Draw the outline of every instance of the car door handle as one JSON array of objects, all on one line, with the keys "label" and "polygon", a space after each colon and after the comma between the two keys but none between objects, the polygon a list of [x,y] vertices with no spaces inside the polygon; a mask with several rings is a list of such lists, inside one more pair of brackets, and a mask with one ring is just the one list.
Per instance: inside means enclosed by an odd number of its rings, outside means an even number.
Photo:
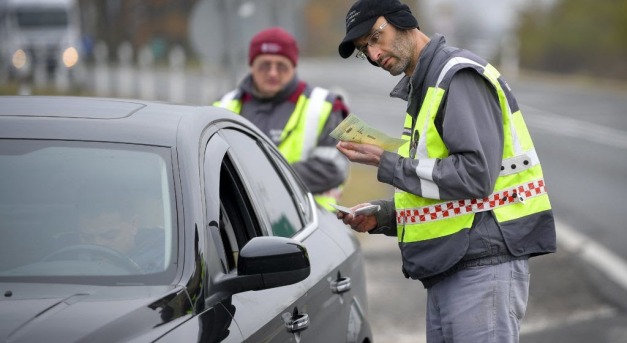
[{"label": "car door handle", "polygon": [[294,313],[282,313],[282,319],[288,332],[293,333],[299,332],[304,330],[308,328],[310,323],[309,317],[307,313],[298,313],[296,307]]},{"label": "car door handle", "polygon": [[338,294],[344,293],[349,291],[351,288],[351,281],[350,277],[339,277],[338,279],[331,282],[331,289],[333,293]]}]

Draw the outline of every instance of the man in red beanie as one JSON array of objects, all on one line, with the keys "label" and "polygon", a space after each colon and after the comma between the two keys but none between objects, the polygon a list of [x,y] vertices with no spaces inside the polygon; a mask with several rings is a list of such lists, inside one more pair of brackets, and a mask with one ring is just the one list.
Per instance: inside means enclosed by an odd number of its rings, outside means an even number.
[{"label": "man in red beanie", "polygon": [[318,203],[329,210],[333,210],[330,203],[337,203],[341,188],[347,177],[349,165],[347,159],[335,149],[337,141],[328,135],[350,112],[340,96],[320,87],[314,87],[299,79],[296,74],[296,68],[298,61],[298,46],[296,40],[290,33],[279,27],[271,27],[256,34],[251,40],[249,50],[249,60],[250,72],[236,89],[226,94],[213,105],[229,109],[244,116],[264,132],[277,146],[286,159],[296,170],[315,197]]}]

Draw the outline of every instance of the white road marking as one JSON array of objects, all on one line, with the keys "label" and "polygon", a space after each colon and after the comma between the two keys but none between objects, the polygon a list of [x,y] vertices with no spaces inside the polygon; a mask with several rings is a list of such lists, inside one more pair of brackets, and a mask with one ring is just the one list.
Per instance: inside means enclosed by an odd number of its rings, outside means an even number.
[{"label": "white road marking", "polygon": [[592,320],[597,320],[603,318],[610,318],[616,315],[617,310],[613,308],[606,307],[598,309],[574,312],[565,317],[550,317],[536,318],[532,321],[525,320],[521,330],[521,334],[529,334],[539,332],[553,328],[586,322]]},{"label": "white road marking", "polygon": [[623,289],[627,291],[627,262],[623,259],[602,245],[596,242],[592,239],[576,231],[567,225],[558,221],[556,224],[557,228],[557,237],[558,243],[565,249],[572,253],[577,255],[589,264],[604,274],[611,280]]},{"label": "white road marking", "polygon": [[537,129],[540,129],[561,135],[589,141],[613,147],[627,150],[627,132],[609,127],[568,117],[534,107],[521,105],[523,116],[526,120],[527,124]]},{"label": "white road marking", "polygon": [[[556,220],[556,224],[558,247],[578,256],[584,261],[603,273],[611,280],[627,291],[627,262],[603,246],[575,230],[563,222]],[[593,319],[610,318],[616,315],[617,310],[609,305],[596,308],[576,311],[566,316],[543,316],[525,319],[521,329],[521,334],[529,334],[559,327],[582,323]],[[414,327],[384,325],[380,327],[375,326],[373,332],[376,340],[383,342],[410,343],[425,342],[426,334],[419,324]],[[390,245],[382,243],[383,238],[369,236],[361,240],[367,250],[373,252],[380,252],[390,249]],[[369,291],[369,297],[377,296],[373,294],[379,291],[370,286]],[[388,239],[395,239],[390,237],[384,237]]]}]

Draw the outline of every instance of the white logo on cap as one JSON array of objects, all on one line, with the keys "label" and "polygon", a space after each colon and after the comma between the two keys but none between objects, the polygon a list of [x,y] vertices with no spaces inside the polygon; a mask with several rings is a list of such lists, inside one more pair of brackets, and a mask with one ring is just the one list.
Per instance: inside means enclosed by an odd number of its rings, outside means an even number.
[{"label": "white logo on cap", "polygon": [[347,27],[351,25],[357,18],[356,18],[360,13],[360,11],[353,10],[347,14],[346,21],[346,25]]},{"label": "white logo on cap", "polygon": [[277,53],[281,51],[281,47],[279,44],[273,43],[263,43],[260,48],[261,53]]}]

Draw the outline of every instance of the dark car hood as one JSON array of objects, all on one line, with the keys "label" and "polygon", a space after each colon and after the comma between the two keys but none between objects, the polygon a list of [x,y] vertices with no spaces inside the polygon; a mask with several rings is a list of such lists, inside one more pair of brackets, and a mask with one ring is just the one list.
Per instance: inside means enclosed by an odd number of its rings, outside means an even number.
[{"label": "dark car hood", "polygon": [[[0,285],[3,295],[0,301],[0,341],[13,342],[111,342],[125,340],[150,331],[154,335],[168,331],[172,324],[164,325],[171,322],[184,320],[188,315],[190,306],[187,295],[182,287],[170,286],[99,286],[55,284],[32,284],[4,283]],[[162,330],[153,329],[161,326]]]}]

